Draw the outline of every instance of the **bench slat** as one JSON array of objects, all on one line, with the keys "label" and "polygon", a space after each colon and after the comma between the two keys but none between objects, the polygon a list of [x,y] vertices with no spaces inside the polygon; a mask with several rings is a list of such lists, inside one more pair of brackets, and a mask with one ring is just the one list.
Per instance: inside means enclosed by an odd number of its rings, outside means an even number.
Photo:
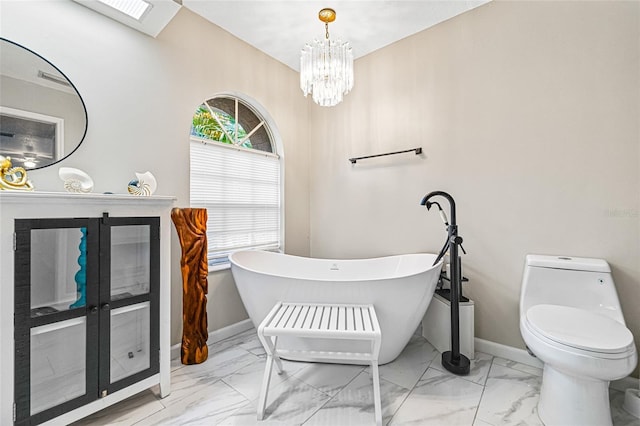
[{"label": "bench slat", "polygon": [[286,311],[287,307],[286,305],[281,305],[279,309],[276,313],[273,318],[267,325],[267,326],[276,325],[281,321]]},{"label": "bench slat", "polygon": [[297,319],[293,327],[297,329],[302,328],[302,324],[303,324],[305,320],[309,310],[309,305],[303,305],[301,309]]},{"label": "bench slat", "polygon": [[294,308],[292,313],[291,316],[287,322],[285,326],[287,328],[293,328],[293,326],[297,320],[298,317],[303,306],[299,305],[294,305]]},{"label": "bench slat", "polygon": [[330,319],[331,313],[331,307],[325,306],[322,313],[322,320],[319,329],[324,330],[328,330],[329,328]]},{"label": "bench slat", "polygon": [[314,320],[312,324],[311,329],[315,330],[320,329],[321,325],[324,315],[324,311],[325,307],[323,306],[318,306],[316,312]]},{"label": "bench slat", "polygon": [[363,320],[364,328],[365,331],[372,331],[373,329],[368,309],[361,309],[362,311]]},{"label": "bench slat", "polygon": [[352,307],[347,307],[346,310],[346,314],[347,320],[346,325],[346,329],[350,331],[354,331],[354,308]]},{"label": "bench slat", "polygon": [[331,309],[330,320],[328,329],[331,330],[337,330],[338,314],[338,308],[336,307],[331,307]]},{"label": "bench slat", "polygon": [[310,306],[308,311],[307,316],[302,327],[304,329],[310,329],[311,327],[312,322],[314,319],[314,317],[318,308],[317,306]]},{"label": "bench slat", "polygon": [[361,309],[357,308],[354,308],[355,326],[355,330],[362,330],[364,329]]},{"label": "bench slat", "polygon": [[290,319],[290,318],[293,313],[295,306],[293,305],[282,305],[285,307],[285,311],[283,316],[277,325],[279,327],[286,327],[286,325]]}]

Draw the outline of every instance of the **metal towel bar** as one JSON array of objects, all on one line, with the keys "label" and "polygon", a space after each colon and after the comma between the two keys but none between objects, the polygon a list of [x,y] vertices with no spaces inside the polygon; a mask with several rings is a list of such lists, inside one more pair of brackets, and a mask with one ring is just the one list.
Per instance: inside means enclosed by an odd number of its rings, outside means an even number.
[{"label": "metal towel bar", "polygon": [[377,157],[392,155],[404,153],[411,152],[415,151],[415,154],[418,155],[422,153],[422,147],[419,147],[415,148],[406,150],[380,154],[351,158],[349,158],[349,161],[353,164],[354,164],[359,160]]}]

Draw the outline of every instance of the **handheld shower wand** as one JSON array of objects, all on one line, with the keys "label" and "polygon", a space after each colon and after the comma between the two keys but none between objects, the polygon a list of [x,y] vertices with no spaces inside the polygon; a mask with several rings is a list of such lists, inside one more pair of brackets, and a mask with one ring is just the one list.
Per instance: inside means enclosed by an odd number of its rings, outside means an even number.
[{"label": "handheld shower wand", "polygon": [[443,222],[447,227],[449,226],[448,219],[440,204],[436,201],[427,201],[426,204],[427,209],[430,210],[431,206],[435,204],[438,208],[440,216]]},{"label": "handheld shower wand", "polygon": [[[449,371],[458,375],[465,375],[469,374],[470,368],[470,361],[467,357],[460,353],[459,330],[459,298],[461,290],[460,261],[458,254],[458,246],[461,246],[463,239],[459,236],[456,221],[455,201],[448,193],[441,191],[433,191],[426,195],[419,204],[427,206],[428,211],[434,203],[439,209],[441,217],[447,227],[448,236],[446,241],[434,264],[438,262],[446,252],[448,248],[450,252],[450,264],[451,275],[450,279],[451,287],[450,301],[451,309],[451,351],[442,352],[442,365]],[[451,223],[449,224],[440,204],[429,199],[436,196],[442,196],[449,202],[450,208]]]}]

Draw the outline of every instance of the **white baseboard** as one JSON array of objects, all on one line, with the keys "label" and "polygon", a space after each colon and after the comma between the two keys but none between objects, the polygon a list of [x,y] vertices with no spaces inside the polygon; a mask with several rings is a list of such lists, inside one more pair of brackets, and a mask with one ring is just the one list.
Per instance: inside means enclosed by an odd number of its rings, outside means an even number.
[{"label": "white baseboard", "polygon": [[538,368],[542,368],[543,364],[540,360],[530,355],[526,350],[501,344],[478,338],[474,339],[475,350],[481,352],[518,362],[527,365]]},{"label": "white baseboard", "polygon": [[[539,368],[543,368],[543,363],[538,359],[532,356],[525,350],[504,345],[478,338],[474,338],[475,350],[481,352],[515,361],[520,363]],[[610,388],[623,392],[627,389],[639,389],[640,383],[638,378],[628,376],[622,379],[610,382]]]},{"label": "white baseboard", "polygon": [[[254,327],[250,319],[247,319],[213,331],[209,332],[207,343],[209,345],[223,340],[250,329]],[[171,346],[171,360],[180,358],[181,343]]]},{"label": "white baseboard", "polygon": [[610,382],[610,388],[624,392],[628,389],[639,389],[640,382],[638,378],[630,377],[632,376],[628,376],[622,379]]}]

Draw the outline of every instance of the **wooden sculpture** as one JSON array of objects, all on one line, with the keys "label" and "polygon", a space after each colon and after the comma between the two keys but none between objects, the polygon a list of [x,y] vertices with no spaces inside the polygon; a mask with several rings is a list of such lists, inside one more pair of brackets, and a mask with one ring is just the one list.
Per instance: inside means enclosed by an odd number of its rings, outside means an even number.
[{"label": "wooden sculpture", "polygon": [[181,350],[181,362],[186,365],[203,363],[208,357],[207,339],[208,335],[206,306],[207,300],[208,284],[207,239],[206,234],[207,210],[202,208],[173,208],[171,214],[172,220],[176,228],[182,250],[181,265],[183,288],[183,332]]}]

